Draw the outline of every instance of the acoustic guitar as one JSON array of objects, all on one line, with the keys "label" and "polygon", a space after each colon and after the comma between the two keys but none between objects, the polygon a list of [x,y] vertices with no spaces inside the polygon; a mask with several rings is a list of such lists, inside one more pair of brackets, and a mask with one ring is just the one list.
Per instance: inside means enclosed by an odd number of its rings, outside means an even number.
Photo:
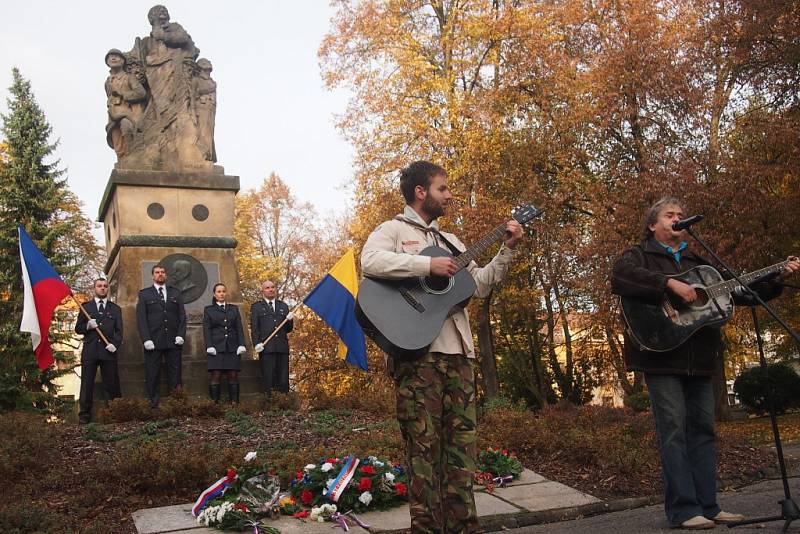
[{"label": "acoustic guitar", "polygon": [[[359,286],[356,307],[356,316],[365,333],[385,352],[394,356],[411,358],[423,355],[439,334],[446,319],[454,312],[466,306],[476,289],[475,281],[465,267],[495,242],[504,236],[507,225],[503,223],[465,251],[455,256],[449,251],[434,245],[421,250],[420,255],[432,257],[448,256],[453,258],[459,270],[453,277],[427,276],[396,280],[366,277]],[[531,204],[514,209],[513,218],[523,226],[540,215],[541,211]]]},{"label": "acoustic guitar", "polygon": [[[702,327],[720,325],[728,321],[733,313],[734,305],[731,293],[741,286],[735,279],[725,280],[719,272],[711,266],[701,265],[671,277],[691,285],[697,293],[697,299],[691,303],[686,303],[679,297],[668,291],[660,301],[629,297],[620,297],[623,318],[630,337],[644,349],[656,352],[666,352],[674,349],[685,342]],[[745,284],[781,272],[790,260],[781,262],[744,275],[739,277]]]}]

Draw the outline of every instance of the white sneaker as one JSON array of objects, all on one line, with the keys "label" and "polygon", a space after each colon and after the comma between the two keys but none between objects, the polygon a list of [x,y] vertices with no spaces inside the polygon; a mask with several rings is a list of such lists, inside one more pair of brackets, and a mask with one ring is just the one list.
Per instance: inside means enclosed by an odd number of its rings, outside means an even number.
[{"label": "white sneaker", "polygon": [[716,516],[712,518],[715,523],[722,524],[727,524],[741,521],[745,519],[744,515],[720,511]]},{"label": "white sneaker", "polygon": [[679,528],[692,530],[711,529],[715,528],[716,524],[715,522],[704,517],[700,515],[697,515],[685,521],[680,524]]}]

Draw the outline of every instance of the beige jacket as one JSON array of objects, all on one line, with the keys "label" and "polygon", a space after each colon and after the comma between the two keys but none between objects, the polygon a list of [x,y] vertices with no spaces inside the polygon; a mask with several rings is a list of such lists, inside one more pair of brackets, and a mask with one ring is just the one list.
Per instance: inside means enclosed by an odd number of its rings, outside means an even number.
[{"label": "beige jacket", "polygon": [[[435,245],[448,249],[447,245],[437,238],[437,232],[444,236],[449,242],[461,251],[467,248],[451,233],[439,232],[437,220],[427,225],[412,207],[406,206],[404,212],[378,226],[368,238],[362,250],[361,263],[363,275],[391,279],[399,279],[417,276],[426,276],[430,274],[430,257],[417,255],[428,246]],[[440,334],[430,347],[429,351],[450,354],[463,354],[470,358],[474,358],[474,346],[467,309],[463,309],[450,316],[445,322]],[[508,265],[515,255],[514,251],[502,245],[498,253],[486,266],[479,268],[474,261],[466,267],[476,282],[475,296],[483,298],[489,295],[492,286],[502,280],[507,271]],[[411,221],[423,228],[404,222]],[[429,228],[433,231],[424,231],[424,227]]]}]

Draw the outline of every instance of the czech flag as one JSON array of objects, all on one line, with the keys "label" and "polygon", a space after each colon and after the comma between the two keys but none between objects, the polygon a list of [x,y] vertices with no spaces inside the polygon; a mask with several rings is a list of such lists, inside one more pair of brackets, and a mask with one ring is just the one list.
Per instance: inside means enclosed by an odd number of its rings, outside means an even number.
[{"label": "czech flag", "polygon": [[363,331],[357,321],[355,313],[355,306],[358,287],[358,278],[353,250],[351,247],[340,259],[303,301],[310,308],[332,328],[336,331],[340,339],[339,350],[339,357],[344,356],[346,362],[359,367],[364,370],[368,369],[365,337]]},{"label": "czech flag", "polygon": [[34,243],[22,225],[18,225],[21,266],[24,289],[24,304],[20,331],[30,333],[34,352],[37,358],[39,368],[43,370],[51,366],[54,362],[53,352],[49,342],[48,335],[54,310],[67,296],[71,295],[71,291]]}]

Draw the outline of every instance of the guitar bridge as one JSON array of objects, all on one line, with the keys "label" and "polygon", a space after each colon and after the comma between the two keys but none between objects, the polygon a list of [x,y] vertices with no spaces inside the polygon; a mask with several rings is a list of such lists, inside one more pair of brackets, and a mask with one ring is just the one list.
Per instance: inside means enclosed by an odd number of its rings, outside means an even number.
[{"label": "guitar bridge", "polygon": [[411,293],[408,288],[404,287],[400,287],[399,290],[400,293],[404,298],[414,309],[420,313],[425,313],[425,308]]}]

